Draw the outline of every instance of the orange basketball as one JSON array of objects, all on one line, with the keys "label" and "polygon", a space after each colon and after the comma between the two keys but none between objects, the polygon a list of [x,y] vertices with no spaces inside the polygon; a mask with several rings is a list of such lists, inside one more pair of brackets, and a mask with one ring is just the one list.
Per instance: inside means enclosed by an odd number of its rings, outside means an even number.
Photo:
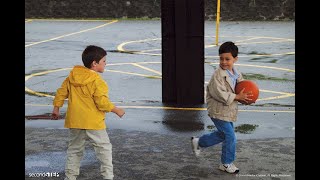
[{"label": "orange basketball", "polygon": [[248,92],[251,91],[253,95],[253,96],[250,97],[252,100],[247,103],[250,104],[255,103],[258,98],[259,94],[259,89],[255,82],[248,80],[244,80],[236,84],[235,91],[236,94],[239,94],[242,89],[245,88],[244,92]]}]

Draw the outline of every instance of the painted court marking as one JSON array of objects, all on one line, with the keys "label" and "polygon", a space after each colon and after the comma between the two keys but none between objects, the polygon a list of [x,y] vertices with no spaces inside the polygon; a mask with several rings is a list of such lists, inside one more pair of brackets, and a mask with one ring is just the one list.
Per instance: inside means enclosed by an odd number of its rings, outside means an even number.
[{"label": "painted court marking", "polygon": [[[184,108],[174,107],[156,106],[125,106],[117,105],[117,107],[128,109],[156,109],[173,110],[179,110],[196,111],[205,111],[208,109],[206,108]],[[276,113],[295,113],[295,111],[283,110],[252,110],[244,109],[240,109],[237,111],[244,112],[259,112]],[[31,104],[27,103],[26,106],[43,107],[52,107],[52,105],[36,104]],[[67,105],[64,105],[64,107],[67,107]]]},{"label": "painted court marking", "polygon": [[119,20],[113,20],[110,22],[108,22],[104,24],[91,28],[75,32],[63,35],[53,38],[45,40],[40,41],[25,45],[25,48],[38,44],[39,44],[51,41],[59,39],[70,36],[78,34],[89,31],[97,29],[116,22]]},{"label": "painted court marking", "polygon": [[[113,70],[108,70],[108,69],[105,71],[120,73],[133,75],[147,77],[152,77],[156,78],[161,79],[161,74],[161,73],[155,70],[146,67],[141,65],[142,64],[159,64],[162,62],[139,62],[137,63],[121,63],[107,64],[107,66],[131,65],[134,66],[139,67],[145,70],[147,70],[153,73],[160,75],[160,76],[154,76],[136,73],[128,72]],[[279,96],[275,96],[264,98],[259,99],[256,101],[263,101],[268,100],[285,98],[290,97],[296,95],[293,93],[281,92],[268,90],[260,89],[261,92],[280,94]],[[35,76],[38,76],[56,72],[66,70],[70,70],[73,68],[61,68],[63,69],[50,70],[36,73],[25,76],[25,82],[31,78]],[[54,98],[54,96],[48,94],[42,93],[32,90],[25,86],[25,91],[28,93],[39,96],[43,96],[47,97]],[[165,107],[161,107],[160,109],[181,110],[203,110],[206,108],[185,108]],[[149,109],[153,107],[148,106],[129,106],[125,108],[141,108],[143,107]],[[275,111],[253,110],[244,110],[242,111],[259,112],[277,112]],[[157,109],[159,109],[159,107],[153,106]],[[259,68],[267,68],[263,66]]]},{"label": "painted court marking", "polygon": [[[107,23],[91,28],[67,34],[63,35],[53,38],[36,42],[29,44],[25,45],[25,48],[38,44],[48,42],[69,36],[82,33],[103,27],[110,24],[117,22],[118,20],[99,20],[79,20],[57,19],[26,19],[25,22],[28,23],[34,20],[41,21],[41,20],[48,21],[107,21]],[[138,62],[136,63],[121,63],[109,64],[106,66],[132,65],[156,74],[158,75],[149,75],[132,72],[128,72],[116,70],[108,69],[106,71],[125,74],[140,76],[158,79],[161,79],[161,72],[152,69],[144,66],[141,64],[150,64],[154,63],[159,64],[162,62]],[[236,37],[247,38],[240,40],[236,41],[236,45],[243,44],[254,44],[284,42],[295,41],[292,39],[268,37],[241,36],[234,36]],[[151,53],[149,52],[155,51],[159,51],[162,49],[151,49],[147,50],[133,51],[125,50],[123,46],[133,43],[138,43],[152,41],[158,41],[162,38],[157,38],[153,39],[147,39],[135,41],[130,41],[122,43],[117,47],[118,50],[124,52],[128,52],[136,54],[143,54],[159,56],[162,54]],[[148,109],[155,109],[178,110],[206,110],[206,108],[180,108],[174,107],[152,106],[118,106],[123,108]],[[276,99],[284,98],[294,96],[296,95],[294,93],[280,92],[273,91],[260,89],[261,92],[280,94],[279,96],[274,96],[266,98],[258,99],[257,101]],[[25,76],[25,82],[31,78],[35,76],[43,75],[64,70],[70,70],[73,68],[61,68],[63,69],[50,70],[32,74]],[[269,66],[263,66],[247,64],[235,64],[241,66],[264,68],[286,71],[291,72],[295,72],[295,70],[284,68],[275,67]],[[256,54],[239,56],[239,57],[252,56],[269,56],[292,55],[296,52],[285,52],[287,53],[271,54]],[[34,91],[25,86],[25,90],[26,92],[34,95],[54,98],[54,96],[47,94]],[[296,111],[289,111],[255,110],[240,110],[238,111],[257,112],[284,112],[293,113]],[[49,106],[51,105],[29,104],[24,104],[30,106]],[[206,45],[205,48],[209,48],[217,45]],[[266,39],[270,41],[252,41],[255,40],[261,40]],[[217,64],[219,63],[205,62],[211,64]],[[219,57],[217,56],[205,56],[208,57]]]},{"label": "painted court marking", "polygon": [[[239,38],[244,38],[236,41],[235,42],[236,45],[251,44],[262,44],[275,43],[288,42],[292,42],[296,41],[294,39],[284,38],[271,37],[255,36],[232,36],[234,39],[234,37]],[[136,54],[140,54],[156,56],[161,56],[161,53],[150,53],[153,51],[159,51],[162,49],[157,49],[137,50],[128,50],[124,48],[126,45],[136,43],[143,43],[151,41],[159,41],[162,39],[160,38],[150,38],[148,39],[147,39],[131,41],[124,42],[119,45],[118,44],[117,50],[123,52],[127,52]],[[276,56],[289,55],[293,55],[296,53],[294,52],[284,52],[286,53],[268,54],[258,54],[242,55],[237,56],[239,57],[259,57]],[[205,45],[205,48],[215,47],[217,45]],[[220,56],[218,56],[205,56],[205,58],[216,58]],[[215,36],[206,36],[204,37],[211,38],[215,38]],[[232,37],[230,36],[220,36],[223,37]],[[261,40],[266,40],[264,41],[259,41]]]}]

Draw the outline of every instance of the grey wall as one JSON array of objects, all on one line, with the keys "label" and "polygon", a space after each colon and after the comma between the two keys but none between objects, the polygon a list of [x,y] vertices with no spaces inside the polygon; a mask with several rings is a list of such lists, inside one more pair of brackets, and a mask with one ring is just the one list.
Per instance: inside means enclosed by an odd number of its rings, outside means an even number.
[{"label": "grey wall", "polygon": [[[161,0],[25,0],[25,18],[147,18],[160,18],[161,14]],[[221,7],[220,20],[232,21],[239,20],[295,20],[295,0],[221,0]],[[205,20],[215,20],[216,16],[217,0],[205,0]]]}]

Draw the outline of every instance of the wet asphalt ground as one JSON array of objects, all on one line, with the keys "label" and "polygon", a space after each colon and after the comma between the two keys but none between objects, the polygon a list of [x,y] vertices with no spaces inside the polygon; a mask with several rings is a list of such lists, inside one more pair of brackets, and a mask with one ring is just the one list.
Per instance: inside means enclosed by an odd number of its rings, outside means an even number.
[{"label": "wet asphalt ground", "polygon": [[[110,139],[113,145],[113,155],[115,179],[232,179],[295,179],[295,49],[295,22],[220,22],[219,43],[229,40],[235,41],[239,48],[239,60],[236,65],[247,78],[255,81],[260,89],[260,96],[255,104],[248,106],[240,105],[238,120],[235,124],[238,140],[236,165],[240,168],[240,173],[236,175],[227,174],[218,170],[221,145],[203,149],[201,158],[193,157],[190,145],[190,136],[199,136],[215,129],[205,109],[205,104],[191,107],[178,108],[161,102],[161,21],[75,21],[31,20],[25,22],[25,69],[26,79],[25,110],[26,116],[47,114],[52,112],[52,100],[56,90],[74,65],[81,64],[81,54],[84,48],[91,43],[100,46],[108,50],[106,71],[102,75],[109,85],[109,96],[116,105],[126,110],[126,115],[121,119],[110,113],[106,114],[106,122]],[[52,179],[62,179],[69,131],[63,127],[63,119],[56,121],[25,118],[26,135],[25,168],[26,179],[42,179],[31,175],[40,175],[44,173],[58,173],[60,177],[52,177]],[[217,49],[215,45],[215,22],[205,22],[205,82],[208,82],[218,62]],[[99,179],[99,164],[89,143],[82,164],[79,179]],[[65,113],[67,102],[61,111]]]}]

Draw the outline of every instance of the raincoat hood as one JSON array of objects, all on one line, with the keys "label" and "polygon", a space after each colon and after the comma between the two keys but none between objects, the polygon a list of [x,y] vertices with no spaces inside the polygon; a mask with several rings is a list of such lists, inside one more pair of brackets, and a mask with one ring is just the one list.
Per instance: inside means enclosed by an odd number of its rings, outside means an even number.
[{"label": "raincoat hood", "polygon": [[100,74],[81,65],[76,65],[70,72],[69,76],[64,80],[59,89],[57,89],[55,97],[52,104],[56,107],[61,107],[64,105],[65,99],[68,99],[68,105],[65,120],[64,128],[72,128],[85,129],[100,130],[106,128],[105,117],[106,117],[105,113],[112,112],[112,110],[115,106],[110,100],[108,94],[108,86]]},{"label": "raincoat hood", "polygon": [[80,86],[84,86],[89,83],[95,80],[99,77],[99,75],[98,73],[83,66],[77,65],[78,66],[74,66],[74,67],[70,73],[69,75],[69,79],[70,83],[74,85],[75,87]]}]

